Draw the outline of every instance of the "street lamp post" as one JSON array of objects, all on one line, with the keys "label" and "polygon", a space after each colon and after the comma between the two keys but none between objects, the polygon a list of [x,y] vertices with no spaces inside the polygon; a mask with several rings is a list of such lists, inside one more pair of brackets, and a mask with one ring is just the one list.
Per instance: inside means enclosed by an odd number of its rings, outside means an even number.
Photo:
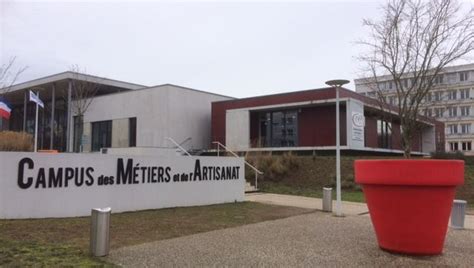
[{"label": "street lamp post", "polygon": [[326,85],[332,86],[336,88],[336,194],[337,198],[336,203],[336,216],[342,216],[341,205],[341,183],[340,160],[340,123],[339,100],[339,88],[346,84],[347,84],[351,81],[346,80],[342,80],[338,79],[339,80],[332,80],[326,81]]}]

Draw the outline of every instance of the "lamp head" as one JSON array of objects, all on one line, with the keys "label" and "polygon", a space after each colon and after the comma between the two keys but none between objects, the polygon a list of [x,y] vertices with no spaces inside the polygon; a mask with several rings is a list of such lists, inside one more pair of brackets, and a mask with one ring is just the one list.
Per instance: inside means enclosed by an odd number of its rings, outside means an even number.
[{"label": "lamp head", "polygon": [[349,80],[337,79],[335,80],[330,80],[325,82],[326,85],[337,87],[340,87],[346,84],[350,83],[350,81]]}]

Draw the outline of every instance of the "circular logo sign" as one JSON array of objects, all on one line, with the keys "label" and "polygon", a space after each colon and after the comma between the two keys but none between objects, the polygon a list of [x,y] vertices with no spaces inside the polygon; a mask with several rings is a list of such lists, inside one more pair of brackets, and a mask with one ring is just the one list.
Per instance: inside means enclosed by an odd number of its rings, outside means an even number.
[{"label": "circular logo sign", "polygon": [[354,126],[359,127],[364,127],[365,119],[365,117],[360,113],[353,113],[352,116],[352,121]]}]

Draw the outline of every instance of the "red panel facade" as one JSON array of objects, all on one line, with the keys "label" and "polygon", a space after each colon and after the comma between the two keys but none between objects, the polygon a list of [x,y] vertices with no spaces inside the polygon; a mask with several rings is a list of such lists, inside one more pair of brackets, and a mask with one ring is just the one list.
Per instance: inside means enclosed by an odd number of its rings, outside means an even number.
[{"label": "red panel facade", "polygon": [[[285,104],[304,102],[318,101],[331,99],[335,99],[336,95],[335,88],[324,88],[322,89],[310,90],[280,94],[248,98],[235,100],[216,102],[212,103],[212,118],[211,129],[212,141],[218,141],[225,144],[226,110]],[[298,146],[335,146],[335,108],[334,101],[326,105],[316,104],[313,106],[307,105],[298,108]],[[378,144],[377,129],[377,116],[373,112],[370,114],[366,114],[365,139],[365,146],[371,148],[379,148]],[[250,116],[250,132],[251,146],[256,148],[259,135],[259,120],[257,111],[251,111]],[[340,89],[340,98],[351,98],[356,99],[373,108],[378,106],[377,101],[346,89]],[[436,124],[436,139],[437,149],[444,149],[444,124],[434,120],[420,116],[420,119]],[[400,125],[396,123],[392,123],[391,149],[401,149]],[[344,105],[341,105],[341,145],[346,145],[346,110]],[[413,150],[417,151],[421,150],[421,139],[418,137],[414,139]]]},{"label": "red panel facade", "polygon": [[365,121],[365,127],[364,131],[365,135],[365,147],[373,148],[377,148],[378,146],[377,131],[377,119],[373,117],[366,116]]},{"label": "red panel facade", "polygon": [[[336,146],[336,109],[334,105],[329,106],[319,106],[302,108],[300,113],[298,115],[299,126],[298,133],[299,146]],[[340,112],[340,127],[341,135],[340,139],[341,145],[346,145],[346,111],[345,107],[341,105]]]},{"label": "red panel facade", "polygon": [[235,100],[216,102],[212,103],[212,112],[211,135],[212,141],[218,141],[225,144],[225,122],[226,110],[262,106],[301,102],[305,102],[313,100],[319,100],[332,99],[336,96],[334,88],[322,88],[324,89],[302,91],[289,93],[272,95]]}]

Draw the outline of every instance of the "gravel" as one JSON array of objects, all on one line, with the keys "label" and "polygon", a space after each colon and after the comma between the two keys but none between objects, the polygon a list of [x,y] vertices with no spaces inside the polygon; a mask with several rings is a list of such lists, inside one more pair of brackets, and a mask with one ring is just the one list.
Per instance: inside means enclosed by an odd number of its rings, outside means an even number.
[{"label": "gravel", "polygon": [[449,230],[445,243],[444,253],[438,256],[430,257],[415,257],[388,253],[379,249],[376,240],[369,216],[351,216],[340,218],[320,212],[307,214],[278,220],[264,222],[233,228],[209,232],[122,248],[112,251],[107,260],[126,267],[215,266],[241,267],[246,266],[332,266],[391,266],[451,266],[474,267],[474,230]]}]

